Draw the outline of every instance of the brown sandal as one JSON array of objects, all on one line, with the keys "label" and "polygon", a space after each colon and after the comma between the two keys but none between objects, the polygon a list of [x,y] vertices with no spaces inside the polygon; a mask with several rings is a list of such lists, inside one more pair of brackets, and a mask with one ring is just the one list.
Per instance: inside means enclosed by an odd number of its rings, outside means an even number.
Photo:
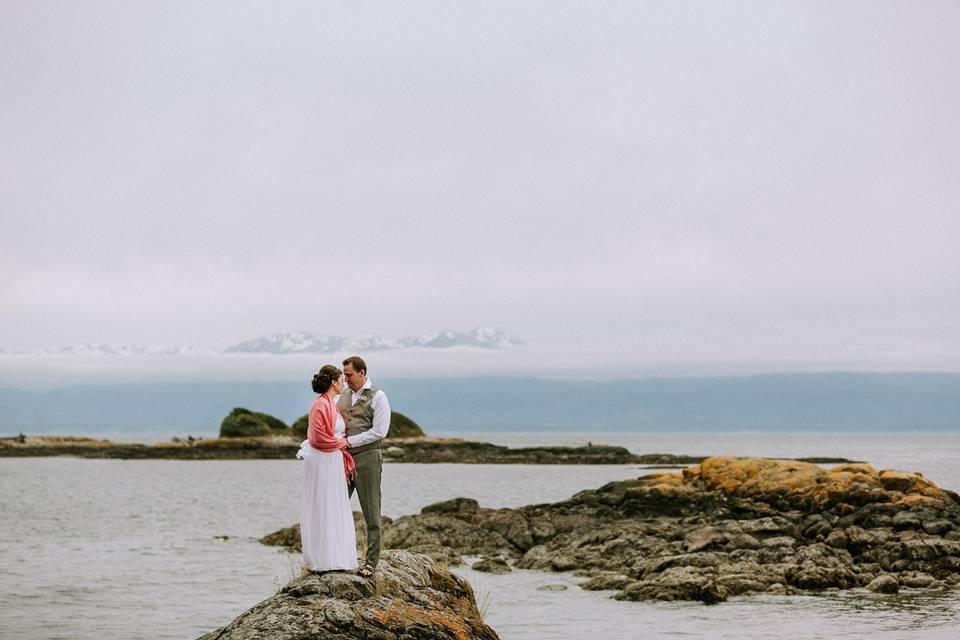
[{"label": "brown sandal", "polygon": [[361,577],[368,578],[372,577],[375,569],[367,565],[360,568],[357,572]]}]

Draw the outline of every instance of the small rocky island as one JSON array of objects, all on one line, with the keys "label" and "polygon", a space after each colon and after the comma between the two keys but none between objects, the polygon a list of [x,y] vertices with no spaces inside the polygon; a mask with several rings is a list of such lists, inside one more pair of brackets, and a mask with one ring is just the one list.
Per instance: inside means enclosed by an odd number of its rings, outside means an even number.
[{"label": "small rocky island", "polygon": [[224,627],[202,636],[199,640],[291,640],[307,638],[428,638],[438,640],[497,640],[497,634],[484,623],[469,582],[451,573],[438,563],[423,555],[395,550],[383,553],[376,577],[372,581],[348,572],[328,572],[320,575],[308,574],[293,580],[279,590],[277,594],[261,602]]},{"label": "small rocky island", "polygon": [[[0,457],[35,457],[64,455],[89,458],[210,460],[267,459],[293,459],[307,433],[307,415],[300,417],[289,426],[279,418],[237,406],[222,420],[218,438],[178,438],[155,444],[123,443],[78,436],[32,436],[0,437]],[[636,455],[624,447],[588,444],[584,446],[548,446],[513,448],[482,442],[471,442],[456,438],[428,437],[417,423],[405,415],[393,411],[387,436],[381,443],[385,461],[414,463],[531,464],[631,464],[673,467],[701,462],[706,457],[657,453]],[[804,461],[820,463],[851,462],[842,458],[803,458]]]},{"label": "small rocky island", "polygon": [[[464,556],[481,556],[473,569],[504,573],[516,568],[571,572],[586,579],[583,589],[615,591],[620,600],[696,600],[712,604],[740,594],[801,594],[833,589],[863,588],[888,594],[902,589],[947,589],[960,583],[960,497],[925,480],[921,474],[877,470],[866,464],[846,464],[827,469],[808,462],[714,457],[679,473],[658,473],[581,492],[563,502],[512,509],[487,509],[466,497],[426,506],[421,513],[384,522],[384,546],[414,551],[451,564],[462,562]],[[261,542],[298,549],[299,531],[296,525],[265,537]]]},{"label": "small rocky island", "polygon": [[[303,437],[295,438],[286,433],[273,435],[206,438],[177,438],[155,444],[125,443],[79,436],[25,436],[0,438],[0,457],[30,457],[71,456],[89,458],[205,460],[294,459]],[[549,446],[513,448],[489,443],[442,437],[387,437],[382,444],[384,460],[393,463],[532,464],[602,464],[617,465],[632,464],[656,467],[674,467],[701,463],[707,456],[660,453],[634,454],[624,447],[592,444],[584,446]],[[853,462],[843,458],[827,457],[809,457],[798,460],[816,463]]]},{"label": "small rocky island", "polygon": [[[65,455],[88,458],[205,460],[294,459],[303,437],[295,438],[287,434],[206,438],[180,438],[155,444],[124,443],[78,436],[26,436],[0,439],[0,457],[40,457]],[[382,445],[384,459],[389,462],[408,463],[567,464],[688,464],[702,460],[703,456],[681,456],[666,454],[636,455],[622,447],[595,445],[580,447],[538,447],[514,448],[452,438],[423,437],[386,438]]]}]

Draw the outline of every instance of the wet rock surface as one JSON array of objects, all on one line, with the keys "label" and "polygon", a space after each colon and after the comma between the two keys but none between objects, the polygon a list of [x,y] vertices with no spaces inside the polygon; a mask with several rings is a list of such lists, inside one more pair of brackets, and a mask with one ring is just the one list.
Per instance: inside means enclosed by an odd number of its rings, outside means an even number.
[{"label": "wet rock surface", "polygon": [[884,594],[898,588],[942,589],[960,583],[960,497],[925,480],[920,474],[876,470],[865,464],[846,464],[827,469],[800,461],[712,457],[680,474],[653,474],[580,492],[567,501],[512,509],[488,509],[465,497],[430,505],[419,514],[397,518],[383,529],[386,548],[405,548],[451,563],[461,562],[464,555],[507,559],[517,567],[549,571],[571,571],[587,579],[584,589],[616,590],[616,598],[626,600],[698,600],[712,604],[738,594],[793,594],[867,587]]},{"label": "wet rock surface", "polygon": [[497,574],[502,574],[511,572],[512,570],[507,561],[498,557],[492,558],[485,558],[478,561],[471,566],[473,570],[481,572]]},{"label": "wet rock surface", "polygon": [[325,638],[394,640],[420,638],[435,640],[456,639],[494,640],[499,636],[482,621],[470,583],[428,558],[401,550],[385,551],[373,580],[346,572],[332,572],[308,575],[292,580],[275,595],[254,606],[224,627],[202,636],[200,640],[258,640],[264,638],[279,640],[304,640]]}]

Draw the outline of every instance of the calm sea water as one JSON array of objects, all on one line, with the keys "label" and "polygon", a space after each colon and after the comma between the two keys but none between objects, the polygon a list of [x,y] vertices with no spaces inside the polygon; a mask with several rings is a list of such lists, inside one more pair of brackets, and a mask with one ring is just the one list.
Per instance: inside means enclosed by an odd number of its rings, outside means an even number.
[{"label": "calm sea water", "polygon": [[[296,572],[300,557],[258,544],[257,537],[297,521],[301,465],[298,461],[128,461],[39,458],[0,460],[0,638],[192,638],[221,625],[273,592]],[[522,571],[495,577],[465,568],[459,571],[472,581],[487,620],[503,638],[686,638],[956,638],[960,632],[960,592],[880,596],[863,592],[834,593],[813,597],[742,597],[712,608],[692,603],[629,603],[610,600],[607,593],[583,592],[570,575]],[[945,488],[960,489],[960,435],[693,435],[590,435],[594,443],[621,444],[637,452],[782,456],[834,455],[864,460],[879,467],[918,470]],[[475,497],[485,506],[502,507],[561,500],[582,489],[649,472],[629,466],[387,465],[384,471],[384,513],[394,516],[412,513],[433,502],[461,495]],[[484,434],[476,438],[511,445],[585,443],[588,438],[569,436]],[[538,591],[543,585],[567,585],[565,592]]]}]

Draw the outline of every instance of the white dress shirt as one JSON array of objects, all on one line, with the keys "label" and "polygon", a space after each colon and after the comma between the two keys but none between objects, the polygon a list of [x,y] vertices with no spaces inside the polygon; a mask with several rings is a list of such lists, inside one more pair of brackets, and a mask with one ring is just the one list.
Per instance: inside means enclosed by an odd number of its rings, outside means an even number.
[{"label": "white dress shirt", "polygon": [[[350,447],[357,447],[385,438],[389,430],[391,411],[387,396],[382,390],[378,390],[370,401],[374,412],[371,429],[347,438]],[[364,390],[372,386],[371,380],[367,378],[364,385],[358,390],[352,393],[352,404],[355,405]]]}]

